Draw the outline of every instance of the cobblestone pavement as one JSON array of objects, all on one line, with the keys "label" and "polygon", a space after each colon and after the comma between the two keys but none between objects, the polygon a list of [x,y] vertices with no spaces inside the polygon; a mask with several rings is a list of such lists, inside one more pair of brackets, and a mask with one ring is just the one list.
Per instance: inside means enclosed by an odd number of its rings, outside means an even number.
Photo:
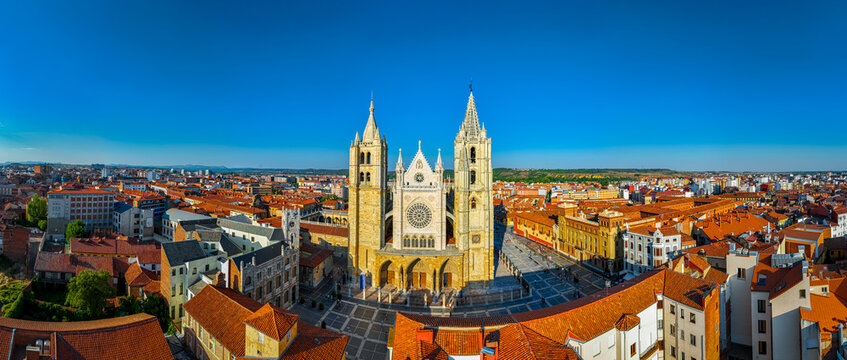
[{"label": "cobblestone pavement", "polygon": [[[536,246],[529,240],[513,234],[500,232],[497,237],[495,244],[512,262],[532,289],[532,296],[509,302],[467,307],[458,307],[449,312],[442,310],[435,310],[392,304],[382,304],[347,298],[341,301],[326,301],[327,308],[323,311],[311,307],[309,303],[303,305],[297,304],[291,310],[300,315],[302,320],[318,326],[323,322],[327,328],[349,335],[350,339],[346,350],[348,360],[360,359],[365,360],[376,359],[383,360],[387,358],[387,341],[389,329],[394,326],[396,312],[443,315],[458,317],[484,317],[520,313],[562,303],[600,290],[605,287],[605,278],[546,248]],[[566,268],[579,278],[579,283],[563,280],[563,273],[556,268]],[[498,273],[502,273],[505,269],[498,269]]]}]

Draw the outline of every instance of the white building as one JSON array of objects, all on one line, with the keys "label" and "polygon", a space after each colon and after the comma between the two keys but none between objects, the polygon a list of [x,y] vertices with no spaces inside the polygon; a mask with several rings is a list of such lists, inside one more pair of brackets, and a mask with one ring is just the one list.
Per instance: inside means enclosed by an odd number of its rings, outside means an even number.
[{"label": "white building", "polygon": [[[623,233],[625,272],[634,276],[664,264],[680,254],[681,250],[696,246],[692,238],[681,233],[674,226],[668,226],[657,228],[659,224],[634,227]],[[683,238],[687,239],[683,244]]]},{"label": "white building", "polygon": [[808,344],[801,337],[801,309],[811,309],[810,298],[810,278],[802,247],[797,254],[762,254],[744,249],[736,250],[732,245],[727,258],[727,267],[730,277],[728,282],[731,292],[730,298],[731,318],[731,342],[751,347],[751,359],[802,359]]},{"label": "white building", "polygon": [[115,202],[114,210],[113,231],[130,237],[134,237],[140,240],[152,240],[154,233],[154,213],[153,209],[140,209],[123,202]]}]

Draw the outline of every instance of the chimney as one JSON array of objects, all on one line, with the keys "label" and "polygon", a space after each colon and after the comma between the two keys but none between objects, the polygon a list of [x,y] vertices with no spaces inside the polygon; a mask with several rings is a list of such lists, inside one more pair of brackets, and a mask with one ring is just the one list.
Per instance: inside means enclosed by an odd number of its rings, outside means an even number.
[{"label": "chimney", "polygon": [[253,266],[256,266],[256,259],[254,255],[252,258],[252,262],[251,260]]},{"label": "chimney", "polygon": [[844,325],[842,324],[838,324],[837,328],[837,332],[838,344],[840,345],[844,344],[845,341],[844,336]]},{"label": "chimney", "polygon": [[729,247],[729,251],[731,252],[734,252],[736,249],[736,244],[734,242],[730,242],[728,243]]}]

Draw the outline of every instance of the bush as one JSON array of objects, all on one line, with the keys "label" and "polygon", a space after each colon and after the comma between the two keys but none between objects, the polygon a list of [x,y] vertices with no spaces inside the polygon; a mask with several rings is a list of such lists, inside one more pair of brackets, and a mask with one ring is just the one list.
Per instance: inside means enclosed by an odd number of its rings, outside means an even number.
[{"label": "bush", "polygon": [[318,302],[314,299],[312,299],[311,302],[311,306],[312,308],[316,307],[317,303]]},{"label": "bush", "polygon": [[300,305],[301,304],[304,304],[305,303],[305,299],[302,295],[299,300]]},{"label": "bush", "polygon": [[319,304],[319,310],[323,311],[325,307],[324,303],[322,302],[320,303]]}]

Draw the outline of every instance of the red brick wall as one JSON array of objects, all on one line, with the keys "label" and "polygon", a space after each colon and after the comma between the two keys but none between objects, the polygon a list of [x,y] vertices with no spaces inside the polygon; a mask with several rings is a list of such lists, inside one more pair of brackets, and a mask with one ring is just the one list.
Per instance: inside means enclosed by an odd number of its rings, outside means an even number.
[{"label": "red brick wall", "polygon": [[29,232],[26,228],[16,227],[5,231],[3,238],[3,251],[4,255],[14,262],[24,264],[26,261],[27,252],[29,247]]}]

